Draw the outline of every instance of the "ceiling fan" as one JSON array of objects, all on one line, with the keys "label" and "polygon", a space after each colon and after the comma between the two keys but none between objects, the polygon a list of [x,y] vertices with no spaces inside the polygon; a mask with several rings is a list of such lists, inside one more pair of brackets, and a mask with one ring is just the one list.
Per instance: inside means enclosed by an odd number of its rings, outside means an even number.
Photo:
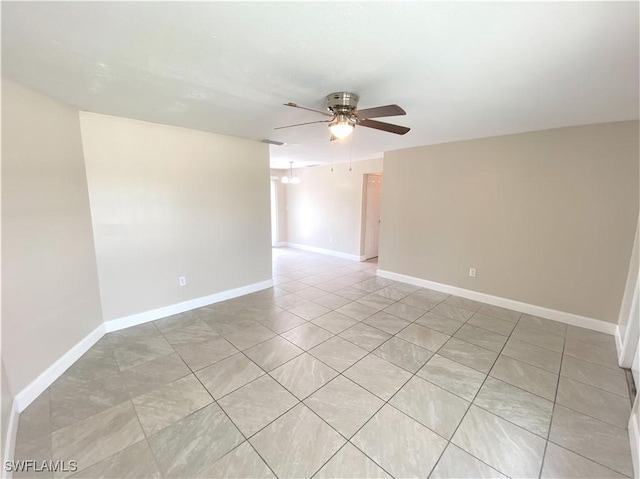
[{"label": "ceiling fan", "polygon": [[331,118],[326,120],[322,120],[279,127],[274,129],[281,129],[317,123],[328,123],[331,134],[331,141],[344,138],[350,135],[356,126],[362,126],[401,135],[407,134],[411,128],[373,120],[371,118],[406,115],[406,113],[402,108],[395,104],[359,110],[357,108],[359,98],[358,94],[347,92],[335,92],[326,96],[326,104],[327,112],[304,107],[292,102],[283,104],[287,106],[312,111]]}]

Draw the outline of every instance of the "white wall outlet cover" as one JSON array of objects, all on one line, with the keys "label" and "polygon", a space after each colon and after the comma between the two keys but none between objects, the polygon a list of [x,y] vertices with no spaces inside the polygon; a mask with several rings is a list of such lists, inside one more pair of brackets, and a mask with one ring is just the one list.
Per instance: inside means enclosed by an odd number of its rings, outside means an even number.
[{"label": "white wall outlet cover", "polygon": [[179,285],[181,286],[185,286],[186,284],[186,277],[182,276],[183,277],[179,277]]},{"label": "white wall outlet cover", "polygon": [[476,269],[474,268],[470,268],[469,272],[469,276],[472,277],[476,277]]}]

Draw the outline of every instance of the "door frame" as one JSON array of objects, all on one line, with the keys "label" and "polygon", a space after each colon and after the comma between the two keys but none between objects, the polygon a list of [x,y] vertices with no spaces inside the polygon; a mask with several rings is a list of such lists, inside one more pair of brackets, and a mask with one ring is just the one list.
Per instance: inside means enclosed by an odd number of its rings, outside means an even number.
[{"label": "door frame", "polygon": [[[639,311],[640,301],[640,285],[636,274],[634,293],[631,302],[630,314],[624,336],[621,342],[621,346],[619,350],[619,365],[624,368],[631,368],[634,357],[636,357],[636,352],[639,346],[640,326],[640,315]],[[636,388],[640,388],[640,384],[636,384]]]},{"label": "door frame", "polygon": [[280,245],[279,212],[278,214],[279,206],[278,187],[280,181],[278,177],[270,176],[270,208],[271,240],[271,246],[276,247]]},{"label": "door frame", "polygon": [[[618,355],[618,362],[621,367],[638,370],[640,365],[632,363],[640,360],[638,353],[640,346],[640,266],[640,246],[639,242],[640,226],[640,216],[639,218],[630,263],[628,275],[620,311],[616,333],[616,343]],[[637,478],[640,473],[640,429],[639,425],[640,421],[640,383],[636,380],[636,395],[629,420],[628,429],[634,474]],[[620,325],[626,324],[623,334]]]},{"label": "door frame", "polygon": [[[639,269],[640,257],[640,215],[639,217],[630,262],[625,291],[622,300],[616,333],[616,344],[618,352],[618,361],[620,366],[624,368],[631,368],[631,366],[640,342],[640,319],[639,315],[640,299],[640,273]],[[620,325],[626,325],[623,332],[621,330]],[[640,384],[636,384],[636,388],[640,389]]]},{"label": "door frame", "polygon": [[[362,187],[362,202],[361,225],[361,235],[360,254],[361,260],[367,260],[378,256],[367,256],[366,250],[367,230],[367,219],[368,197],[368,185],[370,177],[377,177],[384,178],[383,172],[372,172],[363,174]],[[382,189],[380,195],[382,199]],[[380,200],[380,208],[382,202]]]}]

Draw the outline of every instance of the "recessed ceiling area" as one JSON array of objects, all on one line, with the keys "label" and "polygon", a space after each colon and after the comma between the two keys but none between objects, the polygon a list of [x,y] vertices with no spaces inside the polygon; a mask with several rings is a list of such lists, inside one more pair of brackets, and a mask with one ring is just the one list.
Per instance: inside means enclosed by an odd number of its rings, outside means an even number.
[{"label": "recessed ceiling area", "polygon": [[[287,169],[291,160],[294,166],[381,157],[384,151],[429,144],[583,124],[637,119],[639,99],[638,2],[459,3],[455,2],[64,2],[5,2],[2,6],[2,71],[5,76],[85,110],[258,140],[269,139],[287,144],[283,146],[270,146],[272,167]],[[326,123],[275,131],[274,127],[322,119],[317,114],[283,106],[288,101],[323,111],[325,96],[337,90],[360,94],[359,108],[398,103],[408,115],[382,119],[412,128],[404,137],[359,127],[346,141],[330,142]]]}]

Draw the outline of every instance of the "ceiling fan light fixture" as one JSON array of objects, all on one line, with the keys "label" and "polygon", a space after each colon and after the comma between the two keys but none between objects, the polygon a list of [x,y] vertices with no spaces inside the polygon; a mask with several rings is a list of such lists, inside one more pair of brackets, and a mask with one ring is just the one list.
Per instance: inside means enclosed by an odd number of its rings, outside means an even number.
[{"label": "ceiling fan light fixture", "polygon": [[337,138],[340,139],[346,138],[348,136],[353,132],[355,126],[354,122],[350,121],[348,116],[343,114],[338,114],[334,120],[329,124],[329,129],[332,135]]},{"label": "ceiling fan light fixture", "polygon": [[281,182],[284,184],[298,184],[300,183],[300,179],[296,174],[295,177],[292,168],[293,161],[290,161],[290,174],[286,175],[281,178]]},{"label": "ceiling fan light fixture", "polygon": [[356,126],[378,130],[399,135],[403,135],[409,132],[411,128],[375,120],[373,118],[406,115],[406,111],[399,106],[394,104],[364,109],[357,109],[359,96],[351,92],[336,92],[329,94],[326,98],[326,106],[327,112],[301,106],[293,102],[285,103],[286,106],[315,112],[331,119],[321,120],[284,126],[275,128],[276,130],[287,128],[320,123],[328,123],[331,134],[330,141],[345,138],[352,134]]}]

